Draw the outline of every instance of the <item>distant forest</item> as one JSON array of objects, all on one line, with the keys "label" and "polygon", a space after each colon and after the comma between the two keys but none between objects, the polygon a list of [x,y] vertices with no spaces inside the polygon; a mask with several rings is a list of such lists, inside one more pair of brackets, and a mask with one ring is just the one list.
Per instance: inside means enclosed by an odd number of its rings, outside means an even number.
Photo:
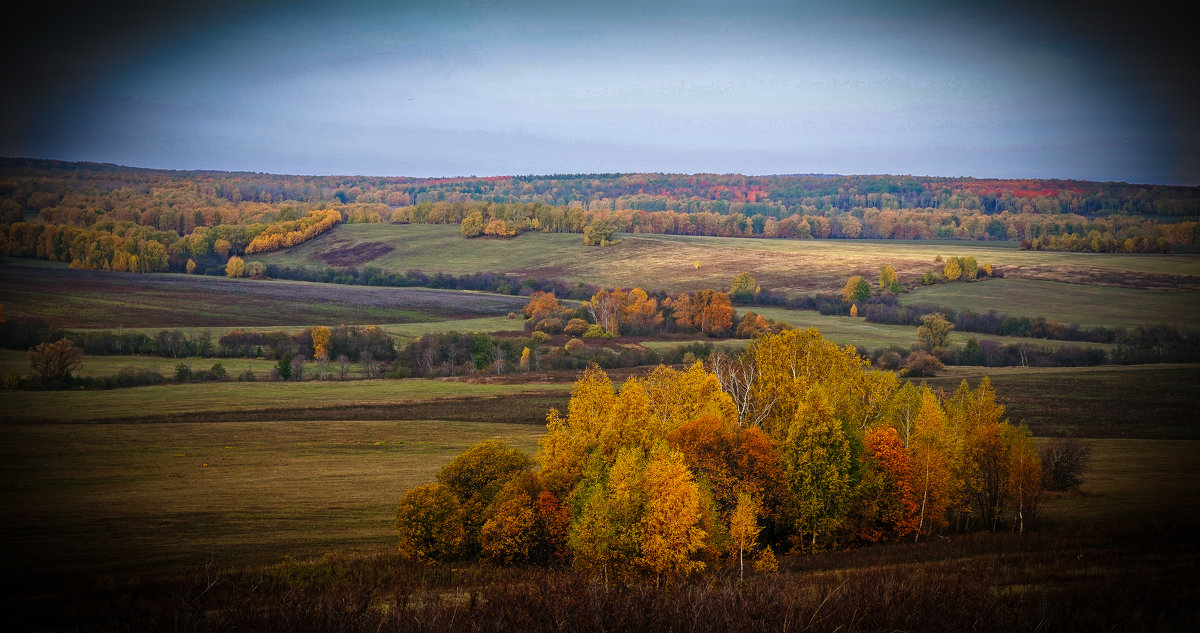
[{"label": "distant forest", "polygon": [[397,178],[346,176],[291,176],[244,172],[174,171],[32,159],[0,158],[0,254],[70,262],[77,267],[153,272],[167,270],[204,272],[237,256],[296,245],[344,222],[457,224],[476,213],[495,235],[515,236],[530,231],[582,233],[600,223],[618,232],[790,239],[946,239],[1019,242],[1023,248],[1107,252],[1172,252],[1176,247],[1200,245],[1200,187],[1144,185],[1064,180],[1014,180],[902,176],[602,174],[439,178]]}]

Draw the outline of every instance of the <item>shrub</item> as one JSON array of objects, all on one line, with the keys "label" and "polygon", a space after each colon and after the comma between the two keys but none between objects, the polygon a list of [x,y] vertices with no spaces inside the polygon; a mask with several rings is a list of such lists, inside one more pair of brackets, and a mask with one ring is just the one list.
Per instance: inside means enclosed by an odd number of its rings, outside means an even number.
[{"label": "shrub", "polygon": [[1056,438],[1044,445],[1039,452],[1043,475],[1043,485],[1047,491],[1071,491],[1082,485],[1082,476],[1090,464],[1091,452],[1090,445],[1076,438]]},{"label": "shrub", "polygon": [[589,326],[588,322],[580,318],[572,318],[567,323],[563,330],[563,333],[573,337],[577,337],[583,335],[588,330]]},{"label": "shrub", "polygon": [[578,350],[584,347],[584,342],[578,338],[573,338],[568,340],[564,346],[564,350],[570,352]]},{"label": "shrub", "polygon": [[944,367],[941,361],[932,355],[919,351],[915,351],[907,357],[903,371],[904,375],[912,377],[918,377],[935,376],[937,372],[943,369]]}]

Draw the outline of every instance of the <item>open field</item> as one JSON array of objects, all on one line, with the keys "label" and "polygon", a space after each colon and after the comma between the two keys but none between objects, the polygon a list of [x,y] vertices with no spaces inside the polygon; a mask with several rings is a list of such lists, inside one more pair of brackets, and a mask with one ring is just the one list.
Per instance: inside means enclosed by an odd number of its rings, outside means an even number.
[{"label": "open field", "polygon": [[[98,377],[114,375],[127,367],[158,372],[168,379],[174,375],[175,366],[181,363],[189,365],[193,370],[209,369],[219,361],[232,379],[247,369],[253,371],[258,379],[266,379],[276,364],[275,361],[263,359],[229,358],[170,358],[150,356],[85,356],[83,364],[74,374],[85,377]],[[28,352],[12,350],[0,350],[0,376],[12,372],[18,375],[27,375],[31,372]],[[352,365],[350,371],[355,376],[360,375],[360,366]]]},{"label": "open field", "polygon": [[[739,307],[739,314],[751,311],[771,319],[788,323],[796,328],[804,329],[815,327],[827,338],[841,345],[852,345],[863,352],[891,345],[908,348],[917,343],[916,327],[910,326],[873,323],[861,318],[852,318],[847,316],[823,315],[815,311],[753,306]],[[1111,345],[1080,342],[990,335],[971,332],[953,331],[950,336],[951,345],[963,345],[972,337],[979,341],[990,340],[1002,344],[1032,344],[1043,347],[1056,348],[1061,346],[1109,349]]]},{"label": "open field", "polygon": [[218,382],[162,385],[100,391],[44,391],[4,392],[5,406],[0,415],[0,422],[56,421],[65,422],[93,422],[106,420],[163,419],[201,419],[210,414],[233,412],[251,416],[263,411],[307,409],[342,409],[360,407],[403,407],[408,403],[443,398],[484,398],[520,393],[567,390],[569,385],[494,384],[438,379],[407,379],[400,380],[319,381],[299,382]]},{"label": "open field", "polygon": [[438,468],[471,445],[491,438],[533,452],[542,426],[423,420],[419,421],[311,421],[73,425],[3,425],[0,467],[6,521],[2,528],[6,565],[11,574],[86,572],[90,578],[192,568],[214,559],[221,565],[278,562],[285,556],[310,557],[328,552],[383,552],[391,547],[395,504],[407,489],[431,481]]},{"label": "open field", "polygon": [[[387,552],[393,545],[393,507],[407,489],[430,481],[438,467],[473,443],[487,439],[502,440],[532,453],[543,428],[537,425],[425,421],[309,421],[68,425],[56,424],[12,424],[1,426],[0,467],[7,522],[0,528],[10,572],[36,580],[72,575],[94,581],[199,569],[208,562],[222,567],[276,563],[288,556],[304,559],[335,551],[342,554]],[[1200,507],[1200,460],[1196,459],[1197,441],[1120,440],[1095,441],[1093,467],[1080,494],[1048,500],[1045,515],[1059,521],[1087,520],[1102,524],[1112,521],[1196,517]]]},{"label": "open field", "polygon": [[901,304],[929,303],[984,313],[992,309],[1015,316],[1043,317],[1067,324],[1075,323],[1083,327],[1132,327],[1142,324],[1168,323],[1188,327],[1200,326],[1200,293],[1174,290],[1149,290],[1012,278],[1002,278],[979,283],[937,285],[921,288],[901,296]]},{"label": "open field", "polygon": [[639,286],[673,292],[706,288],[727,288],[733,276],[746,271],[775,292],[837,291],[852,274],[874,279],[882,265],[891,265],[905,282],[916,280],[924,271],[942,268],[932,260],[938,255],[972,254],[982,263],[991,263],[1009,277],[1060,280],[1134,287],[1185,287],[1194,292],[1200,290],[1200,255],[1171,255],[1095,254],[1022,251],[1013,246],[971,242],[934,242],[822,240],[782,240],[622,234],[620,244],[606,248],[586,247],[578,234],[525,234],[513,240],[462,239],[457,225],[343,225],[318,238],[289,250],[255,257],[263,262],[324,268],[328,256],[363,243],[382,243],[393,249],[362,265],[397,271],[413,269],[461,274],[485,271],[513,273],[623,287]]},{"label": "open field", "polygon": [[4,303],[7,317],[37,317],[52,325],[69,328],[135,328],[294,326],[428,322],[456,318],[505,315],[524,306],[525,298],[483,293],[415,288],[384,288],[299,282],[202,277],[174,274],[138,274],[92,271],[9,262],[0,265],[0,303]]},{"label": "open field", "polygon": [[1020,368],[947,367],[940,377],[919,380],[951,393],[963,379],[973,386],[984,376],[988,376],[1011,422],[1028,424],[1034,435],[1115,438],[1200,439],[1200,413],[1195,405],[1200,399],[1200,364],[1158,364],[1154,365],[1106,366],[1086,368]]}]

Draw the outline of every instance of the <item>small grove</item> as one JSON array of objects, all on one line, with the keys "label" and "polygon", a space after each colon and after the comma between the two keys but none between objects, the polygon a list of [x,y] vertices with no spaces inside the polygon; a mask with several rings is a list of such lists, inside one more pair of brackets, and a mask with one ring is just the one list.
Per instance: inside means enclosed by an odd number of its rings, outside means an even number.
[{"label": "small grove", "polygon": [[1022,531],[1035,518],[1042,487],[1042,466],[1028,430],[1008,423],[986,378],[974,389],[964,383],[950,396],[900,381],[894,372],[870,370],[852,347],[838,347],[813,330],[763,335],[736,359],[721,355],[681,371],[662,366],[616,387],[599,368],[589,368],[576,383],[565,414],[552,409],[535,461],[516,450],[491,442],[473,447],[439,471],[436,482],[410,490],[399,503],[397,519],[400,553],[417,560],[444,561],[478,557],[502,564],[571,565],[604,577],[671,577],[728,565],[772,572],[777,554],[809,552],[978,529]]}]

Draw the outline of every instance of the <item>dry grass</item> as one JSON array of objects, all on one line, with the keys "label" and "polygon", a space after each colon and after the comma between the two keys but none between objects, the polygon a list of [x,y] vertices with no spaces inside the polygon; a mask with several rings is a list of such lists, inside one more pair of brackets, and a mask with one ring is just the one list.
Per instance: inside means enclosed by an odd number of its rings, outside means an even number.
[{"label": "dry grass", "polygon": [[882,265],[891,265],[905,282],[917,280],[924,271],[940,269],[933,257],[968,254],[1002,269],[1007,276],[1111,284],[1129,287],[1185,287],[1200,291],[1200,257],[1193,255],[1088,254],[1020,251],[1013,246],[971,242],[855,241],[843,240],[778,240],[623,234],[619,244],[606,248],[585,247],[576,234],[525,234],[513,240],[464,240],[455,225],[342,225],[324,236],[289,251],[262,256],[263,261],[293,265],[324,266],[319,256],[326,250],[360,242],[377,242],[395,246],[394,250],[365,264],[395,271],[414,269],[462,274],[487,270],[595,283],[606,287],[621,286],[677,291],[727,287],[734,276],[747,271],[769,289],[785,292],[837,291],[852,274],[875,280]]}]

